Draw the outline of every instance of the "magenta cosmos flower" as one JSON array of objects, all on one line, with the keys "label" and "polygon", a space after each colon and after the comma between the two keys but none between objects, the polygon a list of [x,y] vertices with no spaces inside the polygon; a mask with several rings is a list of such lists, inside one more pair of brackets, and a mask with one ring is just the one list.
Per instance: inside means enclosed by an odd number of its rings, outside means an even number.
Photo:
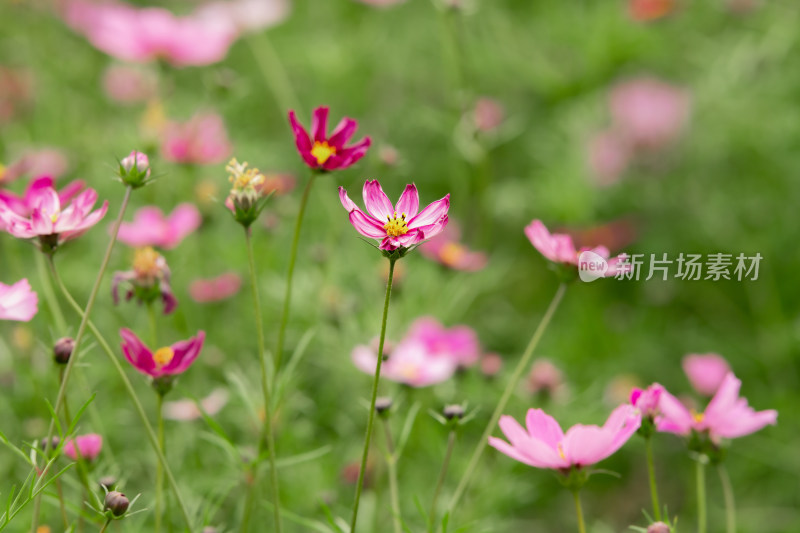
[{"label": "magenta cosmos flower", "polygon": [[158,348],[154,353],[129,329],[124,328],[119,331],[122,338],[121,346],[124,356],[138,371],[155,379],[165,376],[174,376],[185,372],[198,356],[202,348],[205,337],[205,332],[201,330],[196,336],[187,340],[176,342],[170,346]]},{"label": "magenta cosmos flower", "polygon": [[363,187],[363,199],[369,215],[363,213],[348,196],[344,187],[339,187],[340,201],[349,214],[349,220],[356,230],[364,236],[380,240],[380,249],[388,251],[410,247],[439,234],[447,226],[450,194],[430,204],[419,212],[419,197],[416,186],[412,184],[407,185],[395,207],[393,206],[377,180],[368,180]]},{"label": "magenta cosmos flower", "polygon": [[38,296],[32,289],[27,279],[23,279],[9,286],[0,282],[0,320],[9,320],[26,322],[31,320],[36,314],[38,310]]},{"label": "magenta cosmos flower", "polygon": [[[458,367],[454,360],[431,351],[426,344],[415,338],[408,337],[393,348],[381,366],[381,377],[416,388],[430,386],[445,381],[453,376]],[[370,375],[374,375],[378,359],[376,350],[364,345],[360,345],[355,347],[352,353],[352,359],[357,368]]]},{"label": "magenta cosmos flower", "polygon": [[[78,460],[78,452],[82,460],[91,461],[95,460],[99,454],[102,448],[103,440],[102,436],[98,434],[85,434],[87,435],[78,436],[73,439],[68,440],[63,447],[64,454],[73,460]],[[76,451],[76,444],[77,446],[77,454]]]},{"label": "magenta cosmos flower", "polygon": [[447,329],[433,317],[421,317],[412,324],[407,337],[424,344],[428,352],[436,356],[450,359],[459,367],[465,368],[474,365],[479,360],[481,353],[480,344],[477,335],[473,329],[466,326],[457,326]]},{"label": "magenta cosmos flower", "polygon": [[540,220],[534,219],[525,229],[525,233],[532,244],[544,257],[553,262],[573,266],[578,266],[580,254],[584,252],[593,252],[607,261],[608,268],[603,276],[607,277],[615,276],[619,273],[621,257],[616,257],[609,259],[609,250],[604,246],[598,246],[593,248],[585,247],[577,249],[571,236],[564,234],[551,234]]},{"label": "magenta cosmos flower", "polygon": [[641,412],[642,416],[646,418],[655,419],[660,413],[659,409],[660,399],[665,390],[660,384],[656,383],[651,385],[646,389],[642,389],[635,387],[631,390],[630,403]]},{"label": "magenta cosmos flower", "polygon": [[686,408],[680,401],[665,390],[661,394],[659,402],[660,417],[656,419],[656,426],[659,431],[687,436],[693,431],[708,434],[713,443],[718,443],[722,438],[731,439],[751,434],[769,425],[776,425],[778,411],[768,410],[757,412],[749,406],[747,400],[739,396],[741,381],[730,371],[703,413],[696,413]]},{"label": "magenta cosmos flower", "polygon": [[529,409],[526,418],[526,429],[510,416],[502,416],[498,424],[509,442],[493,437],[489,437],[489,444],[509,457],[534,467],[554,469],[565,471],[573,467],[580,468],[592,465],[612,455],[634,434],[641,424],[641,417],[638,411],[630,405],[621,405],[614,410],[602,427],[591,425],[586,426],[579,424],[571,427],[565,434],[556,420],[540,409]]},{"label": "magenta cosmos flower", "polygon": [[344,146],[354,134],[357,128],[357,121],[346,117],[341,120],[330,135],[327,134],[327,124],[329,108],[324,105],[315,109],[313,113],[311,128],[311,137],[298,121],[294,111],[289,111],[289,119],[295,138],[297,148],[302,158],[310,168],[328,171],[343,169],[349,167],[363,157],[367,151],[371,143],[370,137],[366,137],[351,146]]},{"label": "magenta cosmos flower", "polygon": [[179,205],[166,217],[159,208],[152,206],[147,206],[140,209],[135,213],[133,221],[129,223],[121,223],[117,239],[133,247],[155,246],[163,249],[173,249],[187,236],[196,230],[201,225],[201,215],[199,211],[193,204],[184,203]]},{"label": "magenta cosmos flower", "polygon": [[487,263],[486,253],[470,251],[465,245],[460,242],[460,232],[454,224],[449,224],[445,230],[434,238],[426,242],[420,246],[420,253],[425,256],[436,261],[445,266],[452,269],[472,272],[483,269]]},{"label": "magenta cosmos flower", "polygon": [[51,187],[43,187],[32,194],[30,201],[31,217],[23,217],[6,207],[4,203],[0,203],[0,219],[4,223],[6,231],[16,237],[24,239],[39,238],[40,245],[44,251],[51,252],[66,241],[76,238],[87,231],[105,216],[109,203],[105,201],[99,210],[91,211],[97,200],[97,193],[92,189],[85,189],[64,207],[56,190]]},{"label": "magenta cosmos flower", "polygon": [[232,149],[222,117],[215,113],[199,113],[186,122],[169,122],[165,128],[161,148],[164,158],[168,161],[177,163],[206,165],[219,163],[228,159]]},{"label": "magenta cosmos flower", "polygon": [[710,396],[714,395],[731,369],[726,360],[720,355],[713,353],[706,354],[689,354],[684,357],[682,361],[682,367],[694,389],[700,394],[706,396]]}]

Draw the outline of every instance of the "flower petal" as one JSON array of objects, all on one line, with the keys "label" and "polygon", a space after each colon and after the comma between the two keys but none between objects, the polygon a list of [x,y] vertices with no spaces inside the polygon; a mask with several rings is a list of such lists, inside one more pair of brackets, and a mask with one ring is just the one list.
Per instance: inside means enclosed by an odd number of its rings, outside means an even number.
[{"label": "flower petal", "polygon": [[447,214],[450,204],[450,194],[447,194],[445,197],[430,204],[426,207],[408,222],[408,228],[416,228],[437,223]]},{"label": "flower petal", "polygon": [[416,187],[413,183],[407,185],[400,197],[397,203],[396,210],[399,214],[405,214],[408,221],[418,215],[419,207],[419,195]]},{"label": "flower petal", "polygon": [[357,208],[350,212],[349,219],[351,223],[357,231],[363,235],[371,238],[380,239],[386,237],[386,231],[376,220],[368,216]]},{"label": "flower petal", "polygon": [[351,200],[347,194],[346,190],[342,186],[338,187],[340,200],[345,209],[350,213],[352,211],[358,209],[355,203]]},{"label": "flower petal", "polygon": [[394,214],[394,209],[392,203],[382,189],[377,180],[369,180],[365,182],[363,190],[363,197],[366,208],[373,217],[382,222],[391,219]]},{"label": "flower petal", "polygon": [[338,124],[328,140],[328,144],[334,147],[338,151],[342,150],[346,144],[354,134],[357,128],[357,122],[351,118],[344,117]]},{"label": "flower petal", "polygon": [[321,142],[326,141],[327,135],[327,122],[329,110],[328,106],[321,106],[313,110],[311,126],[311,133],[315,142]]}]

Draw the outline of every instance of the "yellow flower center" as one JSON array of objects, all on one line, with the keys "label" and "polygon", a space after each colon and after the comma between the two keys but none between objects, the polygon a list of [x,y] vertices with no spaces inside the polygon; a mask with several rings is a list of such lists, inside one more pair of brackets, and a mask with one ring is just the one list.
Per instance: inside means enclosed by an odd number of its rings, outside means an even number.
[{"label": "yellow flower center", "polygon": [[159,276],[163,262],[163,257],[151,247],[136,249],[134,257],[133,266],[134,271],[139,278],[144,278],[153,280]]},{"label": "yellow flower center", "polygon": [[405,212],[398,216],[397,212],[394,212],[392,217],[387,216],[387,223],[383,227],[389,236],[396,237],[405,235],[408,231]]},{"label": "yellow flower center", "polygon": [[1,163],[0,164],[0,182],[2,182],[6,173],[6,169],[7,167]]},{"label": "yellow flower center", "polygon": [[326,141],[320,142],[316,140],[311,150],[311,155],[315,158],[320,165],[324,164],[330,157],[336,154],[336,148],[329,145]]},{"label": "yellow flower center", "polygon": [[233,185],[233,191],[247,191],[254,190],[264,182],[264,177],[257,168],[248,169],[248,162],[240,163],[235,158],[231,159],[225,169],[230,173],[229,180]]},{"label": "yellow flower center", "polygon": [[444,245],[440,251],[440,258],[443,263],[450,266],[457,264],[466,254],[466,250],[465,247],[457,243],[450,242]]},{"label": "yellow flower center", "polygon": [[171,362],[174,357],[174,350],[170,347],[162,347],[157,350],[153,355],[153,359],[156,365],[159,370]]},{"label": "yellow flower center", "polygon": [[55,213],[55,214],[50,215],[51,222],[54,224],[57,222],[59,215],[59,213]]},{"label": "yellow flower center", "polygon": [[703,422],[704,418],[704,413],[699,413],[692,409],[691,412],[692,417],[695,422],[699,424]]},{"label": "yellow flower center", "polygon": [[561,459],[566,460],[566,457],[561,443],[558,443],[557,446],[557,450]]}]

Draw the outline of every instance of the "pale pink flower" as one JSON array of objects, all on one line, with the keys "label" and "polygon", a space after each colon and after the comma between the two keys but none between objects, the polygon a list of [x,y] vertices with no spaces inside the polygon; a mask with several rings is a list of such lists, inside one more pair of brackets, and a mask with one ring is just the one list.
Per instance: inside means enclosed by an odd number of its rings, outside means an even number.
[{"label": "pale pink flower", "polygon": [[68,167],[68,161],[66,155],[58,149],[50,148],[35,150],[29,150],[25,152],[16,160],[7,166],[4,171],[0,172],[0,183],[9,183],[25,175],[36,176],[34,177],[47,176],[57,178],[65,173]]},{"label": "pale pink flower", "polygon": [[534,219],[525,229],[525,233],[532,244],[544,257],[553,262],[568,265],[578,266],[579,256],[583,251],[590,251],[607,260],[608,268],[604,275],[608,277],[617,275],[619,270],[620,257],[609,258],[609,250],[604,246],[599,246],[592,248],[586,248],[576,249],[571,237],[566,234],[551,234],[540,220]]},{"label": "pale pink flower", "polygon": [[505,110],[501,104],[496,100],[484,97],[478,99],[473,110],[473,117],[475,126],[479,131],[486,132],[491,132],[500,127],[505,119]]},{"label": "pale pink flower", "polygon": [[425,345],[428,352],[436,356],[443,357],[451,360],[459,367],[464,368],[474,365],[480,357],[481,353],[480,345],[477,335],[473,329],[463,325],[446,328],[433,317],[420,317],[412,324],[405,339],[412,339]]},{"label": "pale pink flower", "polygon": [[527,385],[530,392],[535,394],[541,392],[547,393],[552,395],[564,387],[564,379],[563,372],[548,359],[544,358],[540,358],[535,360],[528,375]]},{"label": "pale pink flower", "polygon": [[[383,362],[381,368],[381,376],[385,379],[405,384],[414,387],[423,387],[433,385],[447,380],[454,374],[458,366],[454,360],[431,352],[426,344],[414,338],[408,338],[397,345]],[[377,355],[375,350],[365,345],[360,345],[355,347],[352,353],[352,359],[357,368],[370,375],[374,375],[377,363]]]},{"label": "pale pink flower", "polygon": [[712,396],[716,392],[726,376],[731,370],[730,366],[722,356],[714,353],[708,353],[706,354],[689,354],[684,357],[682,363],[683,369],[694,389],[700,394],[706,396]]},{"label": "pale pink flower", "polygon": [[460,232],[455,224],[448,224],[447,228],[438,235],[423,243],[419,249],[421,254],[440,263],[445,266],[456,270],[471,271],[477,271],[482,269],[486,266],[488,259],[485,253],[472,251],[460,242]]},{"label": "pale pink flower", "polygon": [[[55,185],[53,179],[48,176],[41,176],[30,181],[23,195],[19,196],[9,191],[0,189],[0,203],[4,203],[6,207],[18,215],[25,218],[30,217],[34,208],[34,203],[44,189],[54,189]],[[79,192],[85,188],[85,182],[81,180],[75,180],[57,192],[61,204],[68,204]]]},{"label": "pale pink flower", "polygon": [[[101,451],[103,443],[103,439],[101,435],[97,434],[85,434],[69,440],[64,444],[63,451],[66,456],[73,460],[78,460],[78,452],[82,460],[91,461],[95,460]],[[77,454],[75,447],[77,444]]]},{"label": "pale pink flower", "polygon": [[618,182],[628,167],[632,156],[631,150],[627,142],[617,132],[609,130],[598,133],[589,139],[587,150],[588,164],[591,175],[597,185],[602,186],[609,186]]},{"label": "pale pink flower", "polygon": [[635,387],[631,390],[630,403],[641,412],[642,416],[646,418],[655,419],[659,414],[659,405],[661,396],[665,389],[660,384],[656,383],[651,385],[646,389],[642,389]]},{"label": "pale pink flower", "polygon": [[147,101],[157,96],[157,78],[154,72],[145,67],[135,65],[113,64],[107,68],[103,74],[102,82],[104,91],[108,98],[120,104],[132,104]]},{"label": "pale pink flower", "polygon": [[194,116],[188,121],[183,123],[173,122],[168,123],[164,130],[161,148],[164,158],[172,162],[188,164],[214,164],[222,162],[228,159],[232,149],[222,117],[215,113],[201,113]]},{"label": "pale pink flower", "polygon": [[356,0],[364,4],[376,7],[387,7],[403,3],[407,0]]},{"label": "pale pink flower", "polygon": [[201,408],[208,416],[212,416],[218,413],[227,404],[229,395],[225,389],[218,388],[213,390],[208,396],[200,400],[200,408],[194,400],[186,399],[164,403],[163,410],[164,418],[179,421],[190,421],[198,419],[202,417]]},{"label": "pale pink flower", "polygon": [[676,140],[685,128],[690,116],[690,97],[687,91],[653,78],[643,77],[619,83],[612,89],[610,97],[610,106],[613,122],[616,128],[632,146],[645,149],[657,149]]},{"label": "pale pink flower", "polygon": [[9,286],[0,282],[0,320],[9,320],[26,322],[31,320],[35,316],[38,311],[38,296],[32,289],[27,279],[23,279]]},{"label": "pale pink flower", "polygon": [[485,353],[480,360],[480,367],[481,373],[488,377],[494,377],[502,370],[503,364],[503,359],[498,353]]},{"label": "pale pink flower", "polygon": [[120,225],[118,239],[122,242],[134,247],[154,246],[164,249],[173,249],[187,236],[193,232],[200,226],[202,219],[200,212],[193,204],[184,203],[177,206],[170,215],[165,217],[162,211],[154,206],[141,207],[135,214],[133,221],[129,223],[124,222]]},{"label": "pale pink flower", "polygon": [[220,0],[201,5],[195,13],[199,17],[222,20],[226,20],[240,33],[249,33],[264,29],[278,24],[288,17],[290,9],[289,0]]},{"label": "pale pink flower", "polygon": [[367,180],[363,189],[364,203],[370,215],[363,213],[348,196],[344,187],[339,187],[340,201],[349,214],[349,220],[356,230],[364,236],[380,240],[380,249],[388,251],[411,247],[437,235],[444,229],[448,222],[449,194],[430,204],[419,212],[419,197],[415,184],[410,184],[406,186],[396,206],[394,206],[383,191],[377,180]]},{"label": "pale pink flower", "polygon": [[489,444],[509,457],[534,467],[554,469],[565,471],[573,467],[580,468],[592,465],[608,457],[620,449],[640,426],[642,418],[637,410],[629,405],[621,405],[614,410],[602,427],[577,424],[564,433],[557,421],[540,409],[528,409],[525,429],[512,416],[503,416],[498,423],[509,443],[499,438],[489,437]]},{"label": "pale pink flower", "polygon": [[756,411],[748,405],[747,400],[739,396],[741,381],[730,371],[724,379],[703,413],[697,413],[689,410],[676,398],[665,390],[661,394],[659,403],[660,417],[656,418],[656,426],[659,431],[687,436],[693,431],[700,433],[708,433],[713,443],[719,443],[720,439],[731,439],[751,434],[769,425],[776,425],[778,412],[773,410]]},{"label": "pale pink flower", "polygon": [[201,303],[221,301],[229,298],[237,294],[240,289],[242,282],[241,277],[234,272],[226,272],[214,278],[206,279],[197,279],[191,282],[189,289],[190,296],[195,301]]}]

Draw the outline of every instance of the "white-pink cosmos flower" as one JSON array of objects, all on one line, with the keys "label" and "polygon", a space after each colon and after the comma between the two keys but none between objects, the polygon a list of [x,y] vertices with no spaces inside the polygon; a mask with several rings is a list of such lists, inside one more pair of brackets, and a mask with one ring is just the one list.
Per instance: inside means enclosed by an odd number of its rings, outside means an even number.
[{"label": "white-pink cosmos flower", "polygon": [[433,317],[421,317],[412,324],[406,339],[411,339],[423,343],[429,352],[438,356],[450,359],[458,366],[464,368],[474,365],[480,359],[481,349],[477,334],[472,328],[462,325],[446,328]]},{"label": "white-pink cosmos flower", "polygon": [[[445,381],[453,375],[459,366],[452,358],[442,357],[430,350],[426,344],[415,338],[407,338],[396,346],[381,365],[381,377],[413,387],[424,387]],[[378,356],[375,350],[365,345],[360,345],[355,347],[352,353],[352,359],[357,368],[370,375],[374,375],[378,360]]]},{"label": "white-pink cosmos flower", "polygon": [[529,409],[526,418],[526,429],[510,416],[502,416],[498,424],[509,442],[493,437],[489,437],[489,444],[509,457],[534,467],[565,470],[575,467],[580,468],[595,464],[616,452],[636,431],[641,425],[641,415],[632,405],[621,405],[614,410],[602,427],[579,424],[572,426],[565,434],[556,420],[541,409]]},{"label": "white-pink cosmos flower", "polygon": [[31,320],[38,310],[38,296],[32,289],[27,279],[23,279],[9,286],[0,282],[0,320],[10,320],[27,322]]},{"label": "white-pink cosmos flower", "polygon": [[731,370],[730,366],[722,356],[714,353],[709,353],[705,354],[689,354],[684,357],[682,361],[682,367],[694,389],[700,394],[706,396],[710,396],[714,395],[724,380],[726,376]]},{"label": "white-pink cosmos flower", "polygon": [[349,220],[356,230],[364,236],[380,240],[380,249],[390,251],[413,246],[440,233],[447,226],[450,194],[419,211],[419,196],[415,184],[407,185],[395,207],[382,189],[377,180],[368,180],[363,187],[363,199],[369,215],[360,210],[348,196],[346,190],[339,186],[339,194],[341,202],[349,214]]},{"label": "white-pink cosmos flower", "polygon": [[741,382],[733,373],[729,371],[703,413],[697,413],[688,409],[676,398],[665,390],[661,394],[659,402],[660,417],[656,418],[656,426],[659,431],[687,436],[693,431],[701,433],[707,432],[712,441],[718,443],[722,438],[733,439],[753,433],[767,426],[776,424],[778,412],[774,410],[755,411],[748,403],[746,399],[739,396]]},{"label": "white-pink cosmos flower", "polygon": [[525,233],[532,244],[544,257],[555,263],[578,266],[580,253],[591,252],[607,260],[608,268],[605,273],[605,278],[619,274],[621,257],[609,258],[609,250],[604,246],[599,246],[592,248],[584,247],[577,249],[571,236],[564,234],[551,234],[540,220],[534,219],[525,229]]}]

